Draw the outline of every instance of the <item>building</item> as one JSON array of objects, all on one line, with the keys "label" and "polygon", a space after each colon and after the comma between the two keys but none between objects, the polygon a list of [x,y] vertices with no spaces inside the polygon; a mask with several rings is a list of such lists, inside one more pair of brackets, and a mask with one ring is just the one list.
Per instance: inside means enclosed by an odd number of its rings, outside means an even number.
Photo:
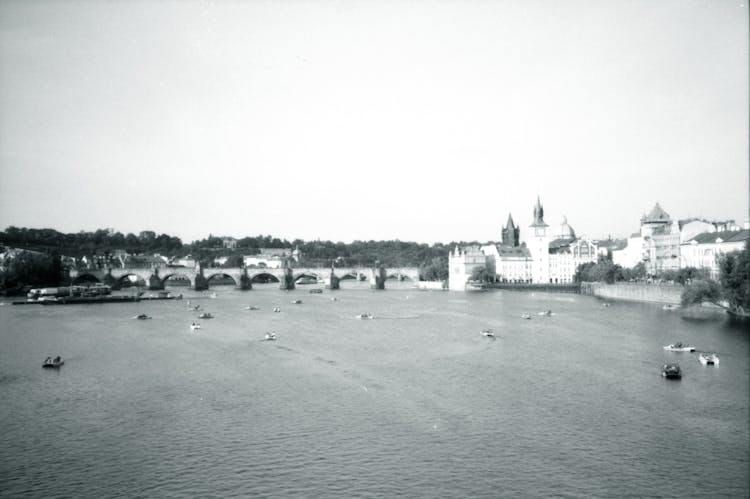
[{"label": "building", "polygon": [[641,217],[641,231],[643,256],[647,271],[651,275],[656,275],[669,270],[678,270],[680,266],[680,234],[678,225],[673,223],[670,217],[660,206],[658,201],[650,213]]},{"label": "building", "polygon": [[511,215],[501,232],[502,243],[494,243],[481,246],[457,247],[451,254],[449,260],[449,289],[463,289],[477,267],[483,267],[496,282],[513,283],[564,284],[573,282],[576,270],[583,263],[597,261],[597,245],[592,241],[584,237],[579,238],[564,216],[561,225],[552,229],[545,223],[543,206],[538,196],[534,209],[534,219],[525,243],[519,244],[520,231],[515,225]]},{"label": "building", "polygon": [[743,250],[750,234],[749,230],[744,229],[737,231],[708,232],[696,235],[689,240],[682,243],[680,247],[681,266],[708,269],[711,278],[719,278],[719,261],[721,256],[731,252]]},{"label": "building", "polygon": [[473,274],[477,269],[486,268],[487,260],[485,255],[479,246],[471,246],[457,247],[449,255],[449,290],[466,290],[466,284],[470,281]]}]

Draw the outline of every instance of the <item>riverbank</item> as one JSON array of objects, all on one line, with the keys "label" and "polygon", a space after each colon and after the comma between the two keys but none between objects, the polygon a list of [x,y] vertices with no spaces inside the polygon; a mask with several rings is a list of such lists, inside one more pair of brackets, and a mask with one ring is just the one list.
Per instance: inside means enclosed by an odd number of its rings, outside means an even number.
[{"label": "riverbank", "polygon": [[678,284],[674,284],[626,283],[624,282],[611,284],[596,282],[581,283],[580,290],[581,294],[596,296],[602,298],[613,300],[654,303],[677,305],[681,304],[681,297],[683,286]]}]

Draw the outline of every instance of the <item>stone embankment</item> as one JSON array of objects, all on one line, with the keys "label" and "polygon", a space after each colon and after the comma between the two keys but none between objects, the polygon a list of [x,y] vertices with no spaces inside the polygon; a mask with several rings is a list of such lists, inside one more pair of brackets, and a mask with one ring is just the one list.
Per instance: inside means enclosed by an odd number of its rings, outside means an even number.
[{"label": "stone embankment", "polygon": [[623,283],[610,284],[595,282],[591,283],[581,283],[581,294],[591,295],[606,299],[617,300],[658,303],[680,305],[683,285],[675,284]]}]

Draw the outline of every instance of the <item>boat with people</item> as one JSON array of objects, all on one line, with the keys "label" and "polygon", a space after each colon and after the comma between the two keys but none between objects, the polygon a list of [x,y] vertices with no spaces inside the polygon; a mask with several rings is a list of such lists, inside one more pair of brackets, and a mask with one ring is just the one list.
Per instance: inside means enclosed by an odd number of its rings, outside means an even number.
[{"label": "boat with people", "polygon": [[522,313],[520,317],[523,319],[529,320],[531,319],[531,315],[527,313]]},{"label": "boat with people", "polygon": [[64,364],[64,360],[59,356],[58,356],[54,358],[54,359],[50,357],[47,357],[44,362],[42,367],[45,368],[58,368]]},{"label": "boat with people", "polygon": [[274,332],[268,332],[267,334],[266,332],[264,339],[267,341],[273,341],[277,339],[276,333]]},{"label": "boat with people", "polygon": [[373,319],[373,315],[369,313],[361,313],[356,316],[357,319]]},{"label": "boat with people", "polygon": [[480,331],[480,334],[483,336],[495,339],[495,335],[493,330],[489,328],[485,328]]},{"label": "boat with people", "polygon": [[719,357],[715,353],[703,352],[698,355],[698,359],[701,364],[706,365],[719,365]]},{"label": "boat with people", "polygon": [[281,308],[277,306],[273,308],[273,312],[280,312],[281,310]]},{"label": "boat with people", "polygon": [[134,316],[135,319],[140,320],[144,320],[151,319],[152,317],[142,313],[136,316]]},{"label": "boat with people", "polygon": [[310,289],[309,292],[311,294],[322,294],[323,292],[323,290],[319,288],[314,288],[316,289]]},{"label": "boat with people", "polygon": [[543,311],[538,313],[539,316],[550,316],[552,315],[552,311],[548,309],[548,310]]},{"label": "boat with people", "polygon": [[194,323],[196,322],[192,323],[190,327],[191,331],[194,331],[198,329],[201,329],[201,327],[200,323]]},{"label": "boat with people", "polygon": [[677,305],[671,304],[666,304],[664,305],[663,305],[662,309],[666,311],[671,311],[675,310],[679,308]]},{"label": "boat with people", "polygon": [[663,349],[668,351],[685,352],[694,352],[696,348],[691,346],[681,343],[683,342],[677,342],[663,347]]},{"label": "boat with people", "polygon": [[682,372],[679,364],[672,363],[670,364],[665,364],[662,368],[662,376],[669,379],[680,379],[682,376]]},{"label": "boat with people", "polygon": [[246,310],[260,310],[260,308],[256,306],[248,306],[247,305]]},{"label": "boat with people", "polygon": [[301,304],[303,300],[297,299],[291,301],[292,304]]},{"label": "boat with people", "polygon": [[205,312],[200,314],[199,314],[198,318],[203,319],[211,319],[215,317],[210,313],[208,312]]}]

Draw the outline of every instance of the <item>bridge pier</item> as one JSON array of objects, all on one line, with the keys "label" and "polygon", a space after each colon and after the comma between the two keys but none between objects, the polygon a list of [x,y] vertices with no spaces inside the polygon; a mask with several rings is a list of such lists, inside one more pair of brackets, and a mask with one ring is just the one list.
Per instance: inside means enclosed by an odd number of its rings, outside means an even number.
[{"label": "bridge pier", "polygon": [[340,289],[340,278],[334,274],[334,269],[332,266],[330,274],[325,280],[324,278],[325,288],[331,290],[336,290]]},{"label": "bridge pier", "polygon": [[240,290],[251,290],[252,288],[252,282],[248,275],[247,274],[247,269],[245,268],[244,267],[241,275],[239,279],[239,284],[238,286]]},{"label": "bridge pier", "polygon": [[203,274],[203,270],[201,267],[195,277],[193,289],[197,291],[201,291],[208,290],[209,288],[208,280],[206,278]]},{"label": "bridge pier", "polygon": [[284,290],[291,290],[295,289],[294,277],[292,267],[287,267],[283,269],[283,274],[280,279],[280,285],[279,289]]},{"label": "bridge pier", "polygon": [[154,268],[154,273],[149,277],[148,284],[148,290],[164,290],[165,286],[164,283],[159,276],[158,268]]},{"label": "bridge pier", "polygon": [[114,290],[118,290],[121,288],[119,280],[115,278],[112,274],[112,270],[113,269],[109,268],[106,275],[102,278],[103,284],[110,286]]},{"label": "bridge pier", "polygon": [[370,288],[378,290],[385,290],[385,283],[387,276],[385,268],[381,265],[376,262],[376,267],[372,267],[372,276],[370,280]]}]

